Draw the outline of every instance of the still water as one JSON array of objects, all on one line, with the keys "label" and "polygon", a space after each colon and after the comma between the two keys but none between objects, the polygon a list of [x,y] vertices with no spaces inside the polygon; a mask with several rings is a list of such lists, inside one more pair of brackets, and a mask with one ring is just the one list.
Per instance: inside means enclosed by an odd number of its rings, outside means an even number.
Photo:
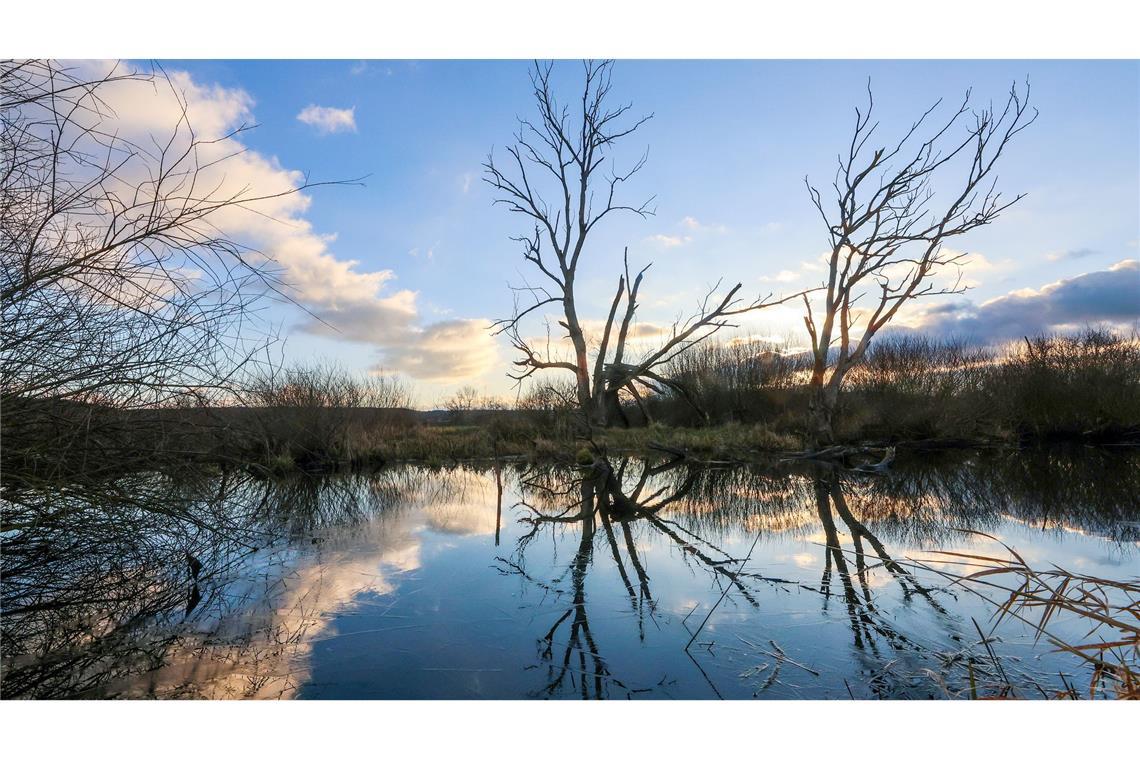
[{"label": "still water", "polygon": [[[400,467],[373,474],[265,481],[229,476],[176,487],[201,510],[188,522],[127,507],[114,537],[74,543],[115,555],[107,559],[67,557],[55,536],[56,557],[37,566],[34,542],[14,542],[5,561],[5,696],[345,699],[624,698],[746,699],[960,698],[1002,687],[1026,699],[1069,686],[1087,692],[1091,671],[1015,620],[993,627],[994,604],[938,572],[956,569],[949,551],[1005,557],[1012,546],[1029,562],[1117,580],[1140,578],[1140,476],[1136,454],[1088,451],[976,452],[896,464],[893,472],[875,475],[815,471],[798,467],[708,469],[613,459],[610,481],[582,469],[493,464],[447,469]],[[1060,619],[1057,630],[1078,642],[1090,635],[1086,625]],[[97,586],[109,572],[114,591],[84,594],[60,589]],[[82,522],[59,530],[96,531]]]}]

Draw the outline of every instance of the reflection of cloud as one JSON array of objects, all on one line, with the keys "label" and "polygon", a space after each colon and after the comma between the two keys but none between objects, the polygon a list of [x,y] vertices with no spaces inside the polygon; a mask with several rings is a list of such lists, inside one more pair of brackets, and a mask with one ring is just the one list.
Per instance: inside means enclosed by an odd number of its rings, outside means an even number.
[{"label": "reflection of cloud", "polygon": [[449,474],[448,496],[434,499],[423,508],[426,527],[439,532],[460,535],[490,535],[496,532],[497,522],[496,486],[493,472],[460,471]]},{"label": "reflection of cloud", "polygon": [[190,685],[197,695],[215,699],[236,698],[279,699],[292,697],[308,677],[308,658],[314,642],[321,639],[339,611],[351,606],[364,594],[389,595],[398,589],[397,574],[420,568],[420,545],[412,513],[400,510],[356,526],[348,539],[332,538],[317,551],[292,564],[287,559],[294,549],[286,546],[279,555],[268,557],[261,596],[253,588],[246,591],[254,600],[245,610],[229,610],[220,628],[202,632],[204,641],[197,645],[187,641],[180,653],[168,658],[162,667],[147,674],[136,687],[158,695],[181,693]]},{"label": "reflection of cloud", "polygon": [[462,535],[490,535],[495,532],[498,522],[495,503],[453,502],[444,504],[431,505],[425,511],[428,527],[439,532]]},{"label": "reflection of cloud", "polygon": [[196,695],[211,698],[291,698],[310,675],[308,659],[314,642],[338,636],[329,629],[343,611],[366,602],[368,595],[384,596],[398,593],[400,574],[420,569],[424,528],[474,536],[495,532],[494,478],[490,473],[458,471],[441,478],[437,473],[433,489],[401,489],[397,503],[362,522],[324,531],[319,542],[298,557],[298,547],[292,544],[261,558],[263,565],[243,570],[243,577],[261,577],[257,587],[230,589],[225,593],[238,604],[226,609],[223,623],[217,628],[204,627],[159,669],[145,675],[135,686],[136,691],[163,695],[194,688]]},{"label": "reflection of cloud", "polygon": [[816,555],[805,553],[797,553],[790,558],[799,568],[811,568],[820,564],[819,557]]}]

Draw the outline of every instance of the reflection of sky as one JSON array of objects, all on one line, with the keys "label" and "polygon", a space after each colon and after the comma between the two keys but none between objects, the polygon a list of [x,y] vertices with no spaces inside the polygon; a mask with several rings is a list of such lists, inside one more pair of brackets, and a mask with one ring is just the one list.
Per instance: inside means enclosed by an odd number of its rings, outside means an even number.
[{"label": "reflection of sky", "polygon": [[[214,684],[203,693],[274,697],[516,697],[541,694],[567,647],[569,621],[554,630],[551,659],[541,658],[541,640],[565,613],[574,611],[571,567],[582,536],[576,524],[546,526],[519,556],[515,542],[528,531],[515,477],[505,472],[500,546],[495,545],[497,503],[494,472],[449,473],[447,487],[418,489],[401,505],[355,525],[325,529],[281,571],[279,588],[252,604],[244,624],[259,632],[238,657],[219,647],[163,673],[158,681],[171,687],[188,678]],[[828,557],[815,503],[801,500],[787,509],[716,524],[714,545],[702,543],[701,522],[684,520],[690,503],[677,502],[659,515],[685,541],[681,544],[643,519],[630,523],[630,539],[647,576],[656,611],[643,598],[620,523],[613,526],[618,555],[635,594],[632,601],[602,525],[598,525],[584,587],[590,633],[611,674],[600,681],[607,696],[623,696],[729,697],[848,697],[847,684],[864,697],[875,679],[918,691],[935,688],[928,676],[914,676],[941,663],[877,634],[856,645],[838,577],[831,577],[832,598],[817,593]],[[908,641],[940,653],[959,651],[978,639],[973,621],[985,628],[994,608],[967,592],[933,593],[941,612],[922,596],[906,592],[865,541],[867,572],[857,592],[870,594],[877,613]],[[1137,548],[1073,529],[1046,529],[997,515],[990,530],[1033,564],[1051,564],[1115,578],[1140,577]],[[894,560],[940,561],[930,548],[1002,556],[1001,546],[979,536],[946,532],[934,547],[901,531],[879,534]],[[714,560],[747,555],[756,530],[763,533],[746,568],[753,604],[735,589],[725,596],[687,657],[684,648],[694,628],[722,594],[724,578],[702,563],[686,542]],[[1071,659],[1034,646],[1025,626],[1008,625],[995,646],[1025,670],[1049,674],[1076,668]],[[875,533],[873,514],[903,515],[903,505],[868,504],[853,498],[850,509]],[[552,696],[580,696],[582,664],[576,649],[571,656],[571,676]],[[853,573],[852,537],[838,514],[834,520]],[[774,658],[775,646],[819,676]],[[692,512],[708,515],[711,503],[698,500]],[[740,676],[767,663],[760,676]],[[778,664],[779,677],[763,686]]]}]

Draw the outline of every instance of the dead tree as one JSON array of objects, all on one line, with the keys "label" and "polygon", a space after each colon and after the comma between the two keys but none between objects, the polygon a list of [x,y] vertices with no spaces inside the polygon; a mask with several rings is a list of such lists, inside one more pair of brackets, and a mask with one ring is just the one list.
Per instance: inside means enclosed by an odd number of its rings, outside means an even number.
[{"label": "dead tree", "polygon": [[[960,271],[966,254],[944,244],[992,221],[1024,195],[1005,200],[996,189],[995,166],[1011,139],[1034,121],[1038,112],[1028,108],[1028,82],[1022,95],[1014,84],[1003,108],[970,109],[970,91],[954,113],[931,129],[929,137],[921,137],[942,101],[933,104],[891,147],[867,148],[879,124],[872,120],[874,101],[869,85],[866,110],[856,109],[854,131],[845,155],[840,155],[834,182],[834,205],[825,204],[821,192],[805,178],[809,193],[827,228],[829,240],[822,304],[814,304],[804,293],[805,323],[812,343],[813,363],[810,387],[809,435],[814,449],[834,442],[833,422],[841,387],[847,373],[862,360],[873,337],[909,302],[919,298],[964,292]],[[936,175],[943,184],[939,187],[940,205],[933,190]],[[953,134],[963,124],[964,134]]]},{"label": "dead tree", "polygon": [[[637,311],[639,291],[648,265],[632,275],[627,256],[601,335],[587,335],[580,313],[576,288],[578,268],[592,233],[605,218],[618,211],[645,217],[653,214],[651,198],[635,206],[618,198],[618,190],[646,164],[646,152],[626,171],[617,170],[610,153],[619,141],[632,134],[651,117],[630,118],[631,104],[610,105],[612,61],[583,63],[584,81],[579,104],[573,109],[558,102],[551,85],[552,64],[535,64],[531,76],[538,121],[521,120],[515,144],[506,149],[510,160],[498,163],[492,154],[484,165],[485,179],[497,192],[496,202],[525,217],[533,231],[513,239],[522,245],[524,257],[540,281],[513,287],[516,298],[514,314],[495,323],[497,334],[507,334],[520,355],[510,376],[520,383],[540,371],[557,370],[574,374],[577,402],[591,426],[603,426],[622,419],[619,396],[623,391],[640,402],[641,391],[686,393],[679,384],[662,376],[656,369],[729,324],[732,317],[781,302],[767,298],[748,301],[739,297],[740,283],[722,293],[719,283],[708,292],[692,316],[676,321],[657,347],[631,357],[630,332]],[[549,335],[544,348],[523,333],[526,317],[544,315],[546,308],[557,311],[557,324],[570,348],[552,347]]]}]

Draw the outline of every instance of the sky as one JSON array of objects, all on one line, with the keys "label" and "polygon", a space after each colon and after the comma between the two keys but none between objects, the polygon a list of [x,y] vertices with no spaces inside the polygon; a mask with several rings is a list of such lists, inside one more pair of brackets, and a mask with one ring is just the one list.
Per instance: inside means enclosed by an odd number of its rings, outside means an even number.
[{"label": "sky", "polygon": [[[643,287],[642,323],[669,324],[722,278],[751,296],[792,292],[818,283],[818,258],[827,248],[826,232],[804,186],[804,177],[826,186],[871,82],[883,141],[898,134],[939,98],[956,105],[970,87],[976,104],[1003,103],[1012,83],[1029,81],[1039,119],[1012,143],[999,166],[999,189],[1027,197],[992,224],[953,244],[971,255],[964,275],[970,291],[924,303],[901,316],[900,325],[938,335],[964,334],[994,340],[1060,327],[1105,322],[1130,326],[1140,318],[1140,64],[1135,61],[1002,61],[618,61],[613,72],[613,99],[633,103],[632,112],[653,117],[614,152],[619,167],[634,163],[648,148],[648,162],[624,191],[631,202],[654,196],[655,215],[615,217],[592,238],[579,275],[579,307],[587,319],[604,319],[627,245],[632,266],[654,262]],[[512,236],[528,231],[522,219],[493,204],[493,189],[482,181],[482,162],[512,143],[518,117],[533,114],[527,61],[186,61],[162,61],[191,104],[191,119],[208,134],[256,123],[235,139],[246,152],[231,172],[272,185],[361,178],[360,183],[313,188],[273,210],[280,223],[236,230],[280,262],[298,306],[275,306],[271,316],[281,324],[286,362],[333,360],[354,371],[395,371],[411,380],[419,405],[431,407],[463,385],[509,396],[511,346],[486,328],[512,311],[511,283],[521,283],[527,270]],[[800,311],[791,306],[769,309],[743,322],[738,332],[805,342]],[[555,85],[570,98],[580,87],[580,63],[558,62]],[[147,120],[156,107],[142,97],[117,110],[121,120]]]}]

